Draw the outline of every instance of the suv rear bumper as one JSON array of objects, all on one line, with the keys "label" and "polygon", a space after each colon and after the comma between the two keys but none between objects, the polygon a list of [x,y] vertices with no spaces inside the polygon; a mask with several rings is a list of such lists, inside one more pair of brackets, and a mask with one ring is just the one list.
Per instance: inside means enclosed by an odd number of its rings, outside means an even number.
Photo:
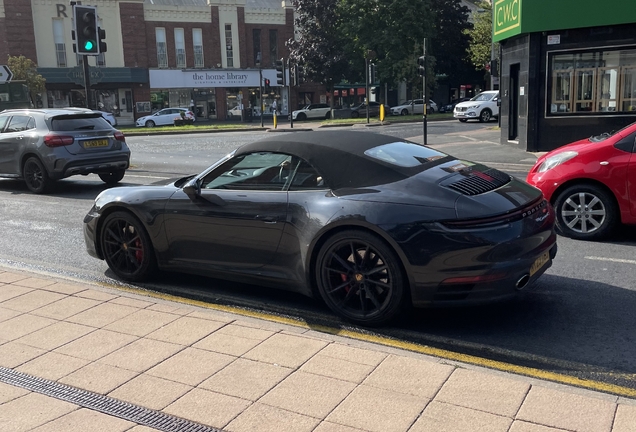
[{"label": "suv rear bumper", "polygon": [[122,153],[120,154],[83,160],[73,160],[69,161],[62,159],[56,160],[53,172],[49,173],[51,179],[57,180],[76,175],[85,175],[95,173],[105,173],[115,171],[128,169],[130,165],[130,154]]}]

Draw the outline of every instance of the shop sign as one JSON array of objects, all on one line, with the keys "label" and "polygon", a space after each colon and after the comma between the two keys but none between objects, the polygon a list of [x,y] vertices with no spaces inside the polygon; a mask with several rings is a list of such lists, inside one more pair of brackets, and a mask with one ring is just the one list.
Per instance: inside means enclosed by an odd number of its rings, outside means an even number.
[{"label": "shop sign", "polygon": [[521,0],[499,0],[494,3],[493,9],[493,17],[494,21],[493,26],[493,31],[496,41],[501,39],[503,36],[508,37],[515,34],[519,34],[521,30]]},{"label": "shop sign", "polygon": [[[78,85],[84,85],[84,74],[83,67],[77,66],[78,67],[71,68],[67,74],[68,79]],[[100,68],[94,67],[90,67],[89,72],[90,84],[97,84],[101,82],[104,77],[104,75]]]},{"label": "shop sign", "polygon": [[[153,70],[149,70],[150,84],[151,88],[190,88],[239,87],[259,87],[259,70],[237,70],[231,71],[221,70],[199,71],[163,70]],[[262,70],[263,79],[269,79],[273,87],[275,87],[276,79],[276,72],[274,68],[270,70]]]}]

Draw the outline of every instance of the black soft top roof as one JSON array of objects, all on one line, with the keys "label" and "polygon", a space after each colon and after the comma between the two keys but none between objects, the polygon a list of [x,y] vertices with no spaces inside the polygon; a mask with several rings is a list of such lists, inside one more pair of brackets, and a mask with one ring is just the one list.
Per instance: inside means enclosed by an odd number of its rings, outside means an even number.
[{"label": "black soft top roof", "polygon": [[349,188],[358,188],[391,183],[402,180],[414,174],[413,169],[396,166],[365,155],[366,150],[379,146],[396,142],[406,142],[400,138],[367,132],[345,131],[324,131],[273,133],[272,136],[240,147],[237,151],[237,155],[262,151],[271,152],[279,152],[298,156],[314,166],[332,189]]}]

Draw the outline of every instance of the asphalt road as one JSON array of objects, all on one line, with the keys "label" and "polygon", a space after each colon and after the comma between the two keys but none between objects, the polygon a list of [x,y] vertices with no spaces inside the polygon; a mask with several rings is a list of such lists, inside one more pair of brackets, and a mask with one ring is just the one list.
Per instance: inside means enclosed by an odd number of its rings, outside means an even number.
[{"label": "asphalt road", "polygon": [[[612,241],[591,243],[559,238],[559,253],[552,266],[533,288],[514,301],[477,308],[415,310],[399,323],[376,332],[392,337],[482,357],[632,388],[636,388],[636,280],[633,276],[636,269],[636,229],[624,227]],[[82,233],[82,220],[96,195],[105,188],[97,176],[71,178],[60,182],[51,194],[44,196],[31,195],[22,183],[14,180],[0,180],[0,264],[111,284],[118,284],[104,263],[86,255]],[[200,171],[241,144],[259,139],[266,132],[253,132],[139,137],[127,138],[133,153],[133,168],[126,174],[123,184],[143,184]],[[307,321],[346,327],[319,302],[285,292],[202,278],[168,274],[158,283],[139,285],[143,288],[296,317]],[[440,150],[464,159],[482,162],[522,178],[537,157],[511,146],[499,144],[496,125],[453,122],[429,122],[427,142]],[[370,133],[385,133],[422,142],[422,126],[417,124],[397,124],[377,127],[355,127]]]}]

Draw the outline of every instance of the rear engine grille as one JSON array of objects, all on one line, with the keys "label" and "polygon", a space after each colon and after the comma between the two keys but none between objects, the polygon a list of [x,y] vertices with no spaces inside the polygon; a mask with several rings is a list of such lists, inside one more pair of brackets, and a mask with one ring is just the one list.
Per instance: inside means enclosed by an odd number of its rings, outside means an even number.
[{"label": "rear engine grille", "polygon": [[483,172],[473,172],[470,176],[456,182],[448,185],[448,187],[465,195],[474,196],[494,190],[510,182],[512,178],[508,175],[495,169],[489,169]]}]

